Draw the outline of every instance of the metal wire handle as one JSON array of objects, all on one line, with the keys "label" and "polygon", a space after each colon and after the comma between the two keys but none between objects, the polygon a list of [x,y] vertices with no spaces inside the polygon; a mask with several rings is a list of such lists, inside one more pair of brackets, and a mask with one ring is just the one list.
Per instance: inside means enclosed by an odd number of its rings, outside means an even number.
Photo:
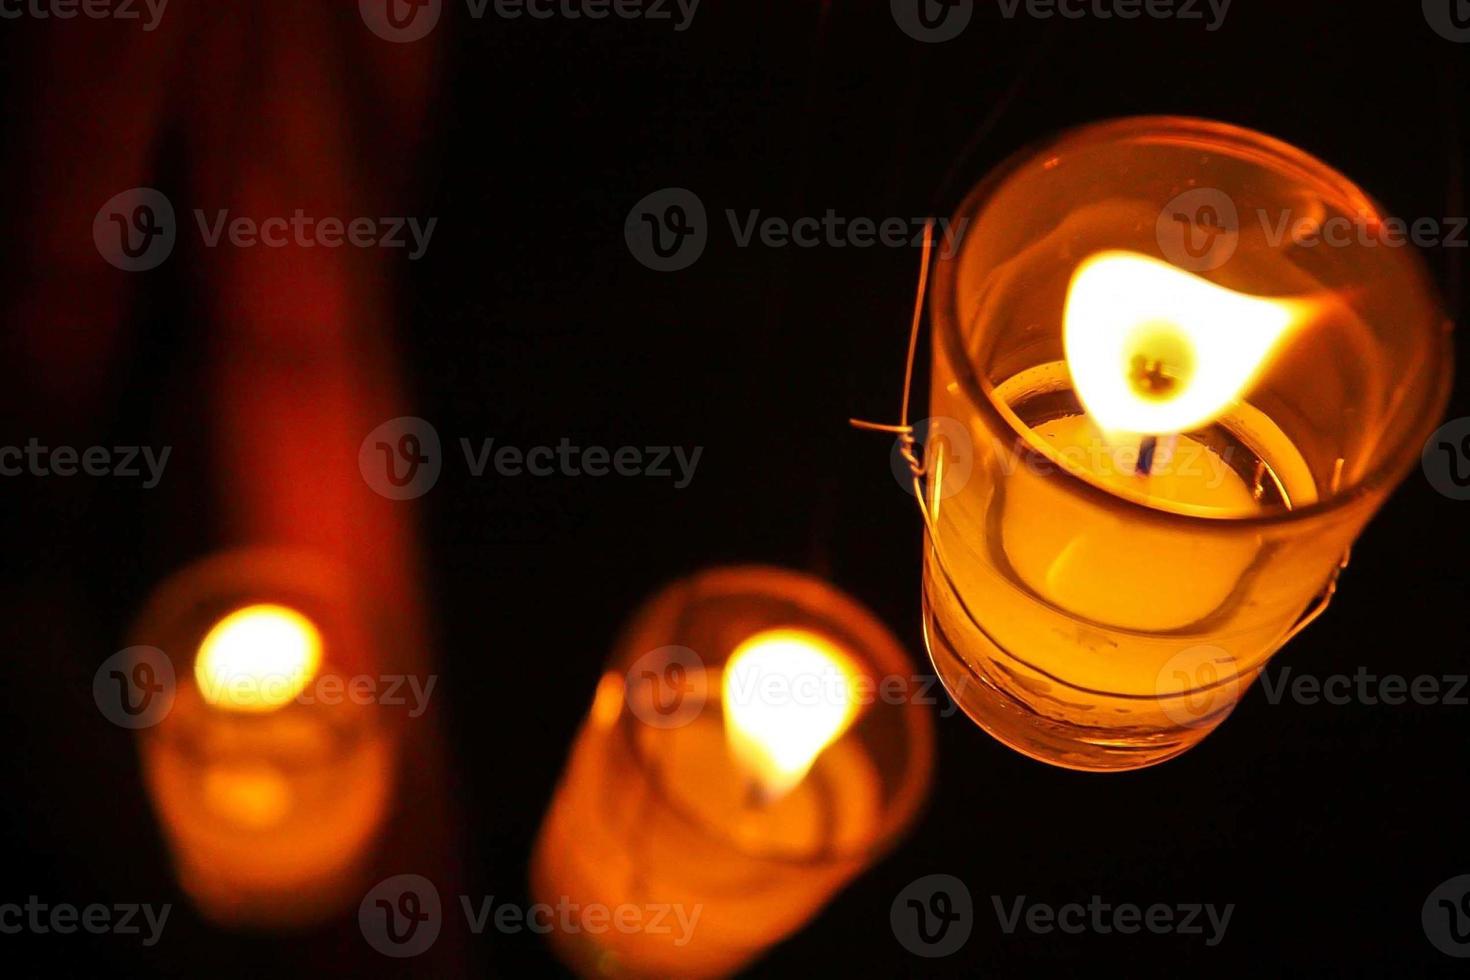
[{"label": "metal wire handle", "polygon": [[933,520],[925,501],[924,479],[927,473],[924,463],[915,452],[915,439],[913,427],[909,421],[909,407],[917,345],[922,323],[933,243],[934,218],[930,217],[925,222],[919,279],[912,312],[899,419],[898,424],[883,424],[849,417],[849,425],[859,429],[897,434],[900,453],[907,463],[913,476],[915,497],[931,536],[935,531]]}]

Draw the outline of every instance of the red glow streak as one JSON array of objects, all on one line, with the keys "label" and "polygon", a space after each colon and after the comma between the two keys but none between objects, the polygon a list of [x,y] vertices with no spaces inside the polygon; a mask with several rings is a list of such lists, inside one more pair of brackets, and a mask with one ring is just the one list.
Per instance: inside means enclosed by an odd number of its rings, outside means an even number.
[{"label": "red glow streak", "polygon": [[[433,71],[434,41],[387,45],[363,27],[355,3],[239,0],[231,3],[170,4],[156,31],[120,30],[112,20],[55,19],[34,25],[34,64],[13,98],[30,109],[23,221],[29,235],[8,311],[30,389],[46,403],[52,424],[68,427],[97,417],[115,401],[119,357],[134,340],[122,331],[135,291],[178,281],[203,302],[190,342],[209,350],[206,413],[226,527],[202,531],[200,544],[271,543],[312,547],[365,575],[368,585],[399,604],[408,625],[397,663],[355,665],[377,671],[427,673],[415,534],[409,517],[366,487],[356,466],[356,448],[367,431],[404,411],[390,338],[390,264],[401,252],[355,248],[204,248],[193,209],[263,218],[301,210],[320,217],[404,215],[407,197],[397,182],[417,153]],[[165,268],[141,274],[122,272],[100,259],[90,231],[98,207],[121,190],[157,185],[159,162],[189,166],[175,205],[179,241]],[[454,823],[443,787],[434,722],[406,726],[404,752],[419,762],[402,770],[399,793],[417,802],[383,846],[447,883],[457,878],[440,830]],[[345,637],[337,650],[345,672],[366,645]],[[453,973],[454,944],[441,940],[435,953]],[[183,379],[157,379],[171,390]]]}]

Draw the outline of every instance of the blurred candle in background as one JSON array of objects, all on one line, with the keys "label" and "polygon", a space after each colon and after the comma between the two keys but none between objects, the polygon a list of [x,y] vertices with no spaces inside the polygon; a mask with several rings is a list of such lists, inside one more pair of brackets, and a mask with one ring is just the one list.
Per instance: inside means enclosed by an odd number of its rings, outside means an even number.
[{"label": "blurred candle in background", "polygon": [[[735,971],[807,922],[845,883],[872,863],[906,828],[926,794],[932,762],[932,708],[910,696],[923,687],[908,656],[873,615],[819,579],[773,568],[752,566],[709,570],[662,590],[635,616],[608,666],[542,827],[533,862],[533,891],[538,903],[582,910],[556,922],[552,940],[563,960],[584,976],[719,976]],[[664,909],[657,929],[648,916],[624,928],[606,927],[619,908]]]},{"label": "blurred candle in background", "polygon": [[[354,902],[394,785],[394,739],[376,704],[349,696],[347,682],[333,671],[343,663],[340,647],[371,635],[340,573],[312,557],[264,550],[218,555],[186,570],[160,588],[134,633],[174,658],[179,684],[172,710],[156,727],[143,731],[140,746],[150,794],[172,851],[181,884],[205,916],[225,926],[288,927],[328,916]],[[350,663],[372,662],[359,645]]]}]

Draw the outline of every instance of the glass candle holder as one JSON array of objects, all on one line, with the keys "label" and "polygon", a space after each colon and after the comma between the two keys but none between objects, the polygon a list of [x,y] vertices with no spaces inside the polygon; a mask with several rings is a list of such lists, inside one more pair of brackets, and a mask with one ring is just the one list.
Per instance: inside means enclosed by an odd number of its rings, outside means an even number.
[{"label": "glass candle holder", "polygon": [[[1084,770],[1136,769],[1184,752],[1220,723],[1271,655],[1326,604],[1354,537],[1415,461],[1447,398],[1451,368],[1450,328],[1415,250],[1392,243],[1383,211],[1346,178],[1293,146],[1239,127],[1197,119],[1158,117],[1113,121],[1074,130],[1011,158],[972,191],[953,222],[969,230],[958,249],[936,261],[930,303],[933,337],[930,434],[924,453],[927,538],[923,584],[926,642],[942,680],[971,718],[1003,743],[1047,763]],[[1147,431],[1159,402],[1203,390],[1233,370],[1243,382],[1208,419],[1188,418],[1178,431]]]},{"label": "glass candle holder", "polygon": [[205,917],[227,926],[286,927],[312,923],[350,905],[360,896],[370,851],[389,806],[394,780],[394,731],[374,704],[348,696],[341,670],[372,662],[374,630],[340,569],[310,555],[250,549],[212,557],[172,577],[155,594],[134,629],[134,644],[162,649],[176,663],[173,707],[158,724],[140,732],[139,746],[148,787],[184,889]]},{"label": "glass candle holder", "polygon": [[[773,568],[752,566],[709,570],[664,589],[635,615],[608,665],[541,829],[531,869],[537,902],[564,910],[549,937],[561,958],[582,976],[721,976],[733,972],[808,921],[836,891],[875,860],[910,823],[927,791],[933,752],[931,711],[908,696],[915,680],[914,665],[888,630],[863,608],[819,579]],[[773,673],[754,669],[764,650]]]}]

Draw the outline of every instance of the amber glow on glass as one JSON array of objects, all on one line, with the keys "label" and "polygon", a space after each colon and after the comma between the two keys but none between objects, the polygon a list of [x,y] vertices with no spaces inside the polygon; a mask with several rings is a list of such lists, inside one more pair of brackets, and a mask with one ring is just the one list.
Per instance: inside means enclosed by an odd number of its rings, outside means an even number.
[{"label": "amber glow on glass", "polygon": [[292,801],[288,781],[272,767],[261,765],[233,767],[220,766],[206,770],[203,777],[203,796],[209,809],[221,818],[251,829],[262,830],[278,826],[290,813]]},{"label": "amber glow on glass", "polygon": [[[637,611],[613,653],[541,829],[531,867],[532,890],[539,902],[571,901],[582,908],[661,905],[683,910],[693,929],[618,933],[576,921],[554,928],[548,940],[578,977],[732,977],[766,949],[799,929],[906,828],[926,793],[932,762],[932,706],[911,698],[874,698],[879,678],[914,676],[915,667],[893,634],[865,608],[821,579],[764,565],[713,568],[666,586]],[[681,691],[678,710],[661,714],[673,686]]]},{"label": "amber glow on glass", "polygon": [[952,220],[985,228],[933,263],[930,299],[933,351],[928,416],[947,422],[946,440],[928,440],[922,462],[930,490],[924,577],[925,637],[940,678],[966,713],[999,741],[1048,764],[1092,771],[1134,770],[1185,753],[1223,722],[1275,652],[1322,613],[1332,596],[1351,543],[1395,484],[1413,468],[1451,390],[1451,327],[1418,254],[1359,242],[1313,248],[1273,234],[1260,217],[1291,214],[1320,224],[1388,220],[1365,193],[1328,165],[1273,137],[1210,120],[1147,116],[1081,127],[1020,153],[978,184]]}]

